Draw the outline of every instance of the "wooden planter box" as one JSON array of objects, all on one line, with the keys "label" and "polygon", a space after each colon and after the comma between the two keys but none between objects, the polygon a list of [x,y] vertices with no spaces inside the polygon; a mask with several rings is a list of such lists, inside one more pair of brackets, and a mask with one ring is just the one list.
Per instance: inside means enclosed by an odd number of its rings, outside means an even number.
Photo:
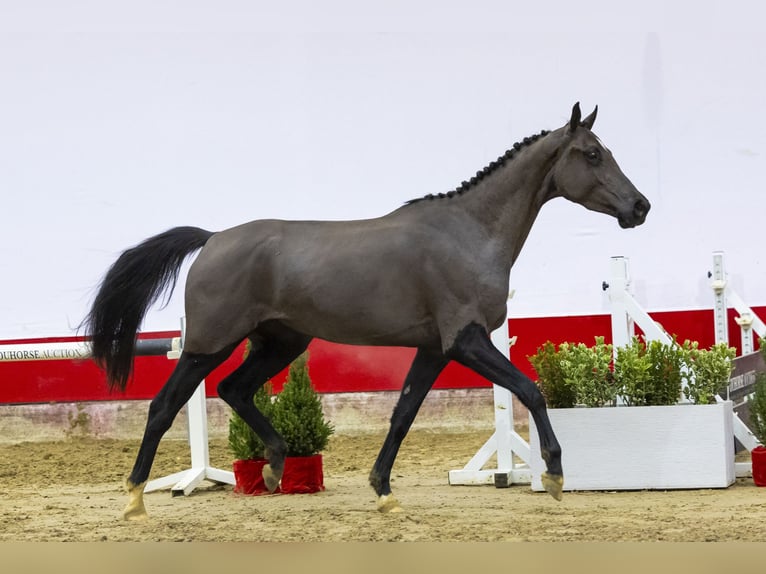
[{"label": "wooden planter box", "polygon": [[[727,401],[710,405],[689,405],[594,408],[548,409],[551,423],[562,448],[562,462],[564,477],[564,490],[618,490],[720,488],[731,486],[735,479],[732,402]],[[530,416],[530,431],[532,490],[543,491],[540,475],[546,468],[540,455],[538,432]]]}]

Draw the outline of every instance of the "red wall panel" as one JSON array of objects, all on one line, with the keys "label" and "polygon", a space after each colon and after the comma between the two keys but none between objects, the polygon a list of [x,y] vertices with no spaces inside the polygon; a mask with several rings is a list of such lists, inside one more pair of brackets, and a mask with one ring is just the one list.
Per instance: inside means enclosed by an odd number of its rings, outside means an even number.
[{"label": "red wall panel", "polygon": [[[0,403],[33,403],[152,398],[164,383],[176,363],[163,357],[138,357],[135,363],[134,376],[125,392],[109,392],[103,375],[91,361],[74,361],[68,360],[0,363]],[[309,367],[314,385],[320,393],[396,390],[400,389],[414,354],[414,349],[339,345],[315,339],[309,347],[310,357]],[[535,353],[538,347],[549,340],[557,344],[565,341],[591,344],[596,336],[602,336],[611,343],[610,317],[606,315],[518,318],[509,320],[509,332],[518,339],[511,351],[512,361],[531,378],[536,377],[527,357]],[[714,341],[712,310],[653,312],[652,317],[680,340],[698,340],[701,346],[710,346]],[[469,388],[490,386],[487,381],[462,366],[452,363],[445,369],[434,388]],[[244,344],[206,379],[207,396],[215,396],[217,384],[240,363],[244,349]],[[730,343],[739,348],[740,342],[739,328],[734,321],[735,311],[729,311]],[[71,338],[2,341],[6,344],[77,340]],[[274,379],[276,391],[280,390],[286,374],[286,370]],[[145,335],[153,338],[178,336],[177,331]],[[766,308],[755,308],[756,313],[763,315]]]}]

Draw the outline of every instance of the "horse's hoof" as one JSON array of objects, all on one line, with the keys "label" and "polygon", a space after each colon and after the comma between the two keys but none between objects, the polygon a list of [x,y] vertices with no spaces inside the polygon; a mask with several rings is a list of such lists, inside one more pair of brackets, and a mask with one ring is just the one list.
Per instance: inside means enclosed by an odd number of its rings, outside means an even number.
[{"label": "horse's hoof", "polygon": [[265,464],[262,470],[262,476],[264,480],[264,483],[268,491],[271,493],[275,492],[279,485],[282,476],[282,472],[276,473],[272,468],[270,464]]},{"label": "horse's hoof", "polygon": [[123,516],[124,520],[129,521],[140,521],[148,519],[148,515],[142,502],[140,505],[136,506],[129,504],[123,512]]},{"label": "horse's hoof", "polygon": [[146,520],[148,517],[143,500],[143,491],[146,483],[142,483],[138,485],[133,485],[129,480],[126,484],[126,488],[129,495],[129,502],[123,512],[123,520],[134,521]]},{"label": "horse's hoof", "polygon": [[398,501],[392,494],[388,495],[382,495],[378,498],[377,505],[377,509],[382,513],[397,513],[404,512]]},{"label": "horse's hoof", "polygon": [[563,497],[562,493],[564,480],[562,475],[551,475],[546,472],[541,474],[541,481],[544,488],[551,496],[558,501],[561,501]]}]

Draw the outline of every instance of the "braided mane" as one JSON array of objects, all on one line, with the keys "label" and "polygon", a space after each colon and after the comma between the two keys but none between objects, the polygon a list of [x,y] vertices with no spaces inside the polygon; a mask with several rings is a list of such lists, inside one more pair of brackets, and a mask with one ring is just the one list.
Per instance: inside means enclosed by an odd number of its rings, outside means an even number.
[{"label": "braided mane", "polygon": [[513,158],[523,147],[528,146],[551,132],[543,129],[539,134],[535,134],[529,137],[525,137],[521,142],[517,142],[496,160],[491,162],[481,170],[468,180],[464,181],[453,190],[446,193],[430,194],[407,201],[406,204],[409,205],[423,201],[454,197],[462,194],[473,188],[476,184],[499,168],[505,165],[505,163]]}]

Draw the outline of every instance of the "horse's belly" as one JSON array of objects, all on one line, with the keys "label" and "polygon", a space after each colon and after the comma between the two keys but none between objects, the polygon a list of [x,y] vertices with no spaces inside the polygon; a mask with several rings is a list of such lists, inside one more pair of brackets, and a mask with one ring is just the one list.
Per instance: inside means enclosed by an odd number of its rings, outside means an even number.
[{"label": "horse's belly", "polygon": [[411,347],[434,346],[439,344],[439,335],[434,322],[428,318],[422,318],[409,321],[400,321],[380,316],[385,313],[375,313],[374,316],[361,312],[351,315],[329,315],[309,313],[302,317],[291,318],[283,321],[288,326],[300,332],[328,341],[345,344],[379,346],[400,346]]}]

